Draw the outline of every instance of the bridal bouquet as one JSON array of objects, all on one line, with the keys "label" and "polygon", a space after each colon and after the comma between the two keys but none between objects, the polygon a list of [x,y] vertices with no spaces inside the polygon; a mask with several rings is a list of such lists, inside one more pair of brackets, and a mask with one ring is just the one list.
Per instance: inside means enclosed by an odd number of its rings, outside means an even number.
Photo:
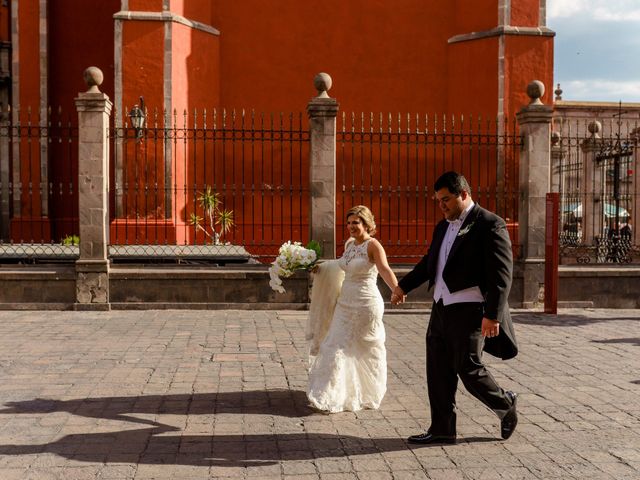
[{"label": "bridal bouquet", "polygon": [[271,265],[269,269],[270,280],[269,285],[275,291],[281,293],[285,293],[285,289],[282,285],[282,278],[287,278],[293,275],[296,270],[308,270],[314,267],[320,255],[320,244],[313,240],[308,243],[305,249],[300,242],[294,242],[288,241],[281,246],[279,250],[279,254]]}]

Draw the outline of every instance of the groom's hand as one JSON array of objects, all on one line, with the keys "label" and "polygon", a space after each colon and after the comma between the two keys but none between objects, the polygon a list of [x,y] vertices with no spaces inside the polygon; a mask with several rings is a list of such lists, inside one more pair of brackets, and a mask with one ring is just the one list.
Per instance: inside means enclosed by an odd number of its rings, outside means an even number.
[{"label": "groom's hand", "polygon": [[482,320],[482,324],[481,329],[483,337],[494,337],[498,336],[499,332],[500,325],[498,321],[489,319],[485,317]]},{"label": "groom's hand", "polygon": [[405,292],[398,286],[396,286],[392,291],[391,298],[391,302],[393,305],[397,305],[405,302],[406,296]]}]

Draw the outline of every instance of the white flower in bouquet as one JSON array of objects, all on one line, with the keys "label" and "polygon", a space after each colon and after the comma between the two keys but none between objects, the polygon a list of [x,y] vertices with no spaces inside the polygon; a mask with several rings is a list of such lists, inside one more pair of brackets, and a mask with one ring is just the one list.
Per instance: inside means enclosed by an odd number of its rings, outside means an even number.
[{"label": "white flower in bouquet", "polygon": [[313,267],[316,263],[319,257],[319,243],[311,241],[305,249],[300,242],[294,242],[288,241],[280,247],[278,255],[269,269],[270,280],[269,285],[275,291],[281,293],[285,293],[285,289],[282,285],[282,278],[287,278],[293,275],[296,270],[307,270]]}]

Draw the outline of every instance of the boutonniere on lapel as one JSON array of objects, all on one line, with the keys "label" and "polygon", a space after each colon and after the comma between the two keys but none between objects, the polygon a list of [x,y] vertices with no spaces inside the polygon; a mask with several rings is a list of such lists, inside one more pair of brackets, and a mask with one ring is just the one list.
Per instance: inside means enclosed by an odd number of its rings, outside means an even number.
[{"label": "boutonniere on lapel", "polygon": [[459,230],[458,234],[457,232],[457,237],[461,237],[467,234],[473,226],[475,222],[471,222],[465,227]]}]

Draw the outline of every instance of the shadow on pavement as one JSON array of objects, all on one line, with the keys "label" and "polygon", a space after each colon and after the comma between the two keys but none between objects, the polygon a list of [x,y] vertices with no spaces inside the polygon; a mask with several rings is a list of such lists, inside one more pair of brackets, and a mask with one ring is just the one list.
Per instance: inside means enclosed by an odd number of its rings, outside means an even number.
[{"label": "shadow on pavement", "polygon": [[555,315],[539,313],[513,313],[512,318],[515,323],[527,325],[545,326],[574,327],[578,327],[601,322],[618,321],[640,321],[640,317],[617,316],[612,311],[608,311],[610,316],[601,318],[590,316],[586,316],[571,314],[563,314]]},{"label": "shadow on pavement", "polygon": [[[620,338],[614,339],[596,340],[592,340],[593,343],[608,344],[631,344],[635,346],[640,346],[640,338],[636,337],[630,338]],[[636,384],[640,384],[640,380],[636,380],[629,383]]]},{"label": "shadow on pavement", "polygon": [[593,343],[610,344],[622,344],[627,343],[632,344],[636,346],[640,346],[640,338],[636,337],[634,338],[620,338],[616,339],[596,340],[592,340]]},{"label": "shadow on pavement", "polygon": [[95,418],[126,421],[135,423],[160,427],[169,427],[151,420],[128,416],[132,414],[164,414],[187,415],[210,414],[262,414],[289,417],[302,417],[314,414],[314,410],[309,407],[306,392],[293,390],[260,390],[256,391],[188,394],[109,397],[63,400],[38,398],[31,400],[4,403],[7,408],[0,409],[0,414],[22,414],[66,412],[74,415]]},{"label": "shadow on pavement", "polygon": [[[409,448],[403,438],[360,438],[346,435],[297,433],[291,434],[227,435],[176,435],[154,436],[168,431],[165,427],[133,430],[68,435],[50,443],[34,445],[0,445],[0,455],[21,455],[51,453],[77,461],[115,463],[131,463],[134,456],[138,464],[153,464],[236,467],[266,466],[289,460],[311,460],[320,458],[364,455],[373,453],[403,451]],[[497,442],[497,439],[473,437],[465,442]],[[441,445],[430,445],[429,447],[441,447]]]},{"label": "shadow on pavement", "polygon": [[[147,419],[130,416],[136,414],[146,415],[257,414],[293,417],[317,416],[321,415],[308,407],[305,392],[285,390],[258,391],[173,395],[156,395],[133,397],[109,397],[65,400],[41,399],[6,403],[0,414],[25,414],[66,412],[73,415],[151,425],[153,428],[70,434],[49,443],[16,445],[0,445],[0,455],[22,455],[51,453],[77,461],[92,462],[191,465],[199,466],[242,467],[270,465],[286,460],[309,460],[318,458],[349,456],[406,450],[410,448],[438,447],[442,445],[408,446],[404,438],[364,438],[326,433],[206,434],[182,434],[181,429]],[[472,437],[459,440],[459,443],[496,442],[496,438]]]}]

